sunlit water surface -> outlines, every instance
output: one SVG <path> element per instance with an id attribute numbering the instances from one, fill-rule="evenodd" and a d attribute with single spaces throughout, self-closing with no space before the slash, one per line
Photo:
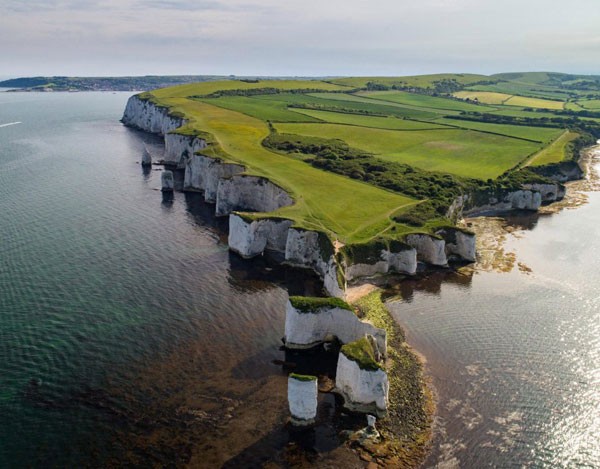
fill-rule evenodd
<path id="1" fill-rule="evenodd" d="M 438 413 L 433 451 L 424 467 L 600 467 L 600 253 L 600 194 L 591 192 L 589 205 L 548 216 L 531 215 L 527 221 L 531 228 L 509 238 L 507 249 L 516 252 L 518 259 L 533 270 L 529 274 L 516 270 L 510 273 L 477 273 L 472 278 L 456 276 L 444 282 L 423 282 L 417 289 L 407 291 L 405 300 L 390 303 L 394 316 L 407 330 L 409 341 L 426 356 L 433 383 L 439 394 Z"/>

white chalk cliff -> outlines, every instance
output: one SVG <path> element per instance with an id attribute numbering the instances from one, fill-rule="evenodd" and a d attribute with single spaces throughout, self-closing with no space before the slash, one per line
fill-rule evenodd
<path id="1" fill-rule="evenodd" d="M 286 306 L 285 331 L 285 344 L 288 349 L 306 349 L 327 341 L 332 341 L 335 337 L 344 344 L 350 343 L 369 335 L 374 337 L 379 354 L 385 356 L 387 348 L 386 330 L 375 327 L 368 323 L 360 320 L 353 311 L 344 308 L 332 306 L 322 306 L 312 311 L 305 311 L 295 308 L 289 300 Z"/>
<path id="2" fill-rule="evenodd" d="M 309 425 L 314 423 L 317 414 L 318 396 L 318 383 L 316 377 L 300 376 L 292 374 L 288 378 L 288 403 L 290 412 L 292 416 L 292 423 L 299 425 Z"/>
<path id="3" fill-rule="evenodd" d="M 265 250 L 283 253 L 286 264 L 312 269 L 322 277 L 325 289 L 329 295 L 344 298 L 347 280 L 392 272 L 411 274 L 416 273 L 416 259 L 436 265 L 447 265 L 444 241 L 425 235 L 414 235 L 410 249 L 382 249 L 375 260 L 351 262 L 339 266 L 331 241 L 322 233 L 294 227 L 291 221 L 278 218 L 249 219 L 233 212 L 269 212 L 293 204 L 293 199 L 280 187 L 263 177 L 247 175 L 243 165 L 224 162 L 218 158 L 206 156 L 199 153 L 208 145 L 204 138 L 180 134 L 175 131 L 187 122 L 179 116 L 169 114 L 169 110 L 137 96 L 129 98 L 122 120 L 124 124 L 164 136 L 165 140 L 165 150 L 163 162 L 184 170 L 183 190 L 203 192 L 206 202 L 216 203 L 215 212 L 217 216 L 229 216 L 229 245 L 232 250 L 247 258 L 261 255 Z M 470 250 L 461 246 L 447 248 L 449 254 L 471 260 Z"/>
<path id="4" fill-rule="evenodd" d="M 357 362 L 350 359 L 342 352 L 340 352 L 337 365 L 335 390 L 344 397 L 344 406 L 349 409 L 355 411 L 375 414 L 379 417 L 383 417 L 387 412 L 389 385 L 387 374 L 383 370 L 379 369 L 374 371 L 370 370 L 362 369 Z"/>

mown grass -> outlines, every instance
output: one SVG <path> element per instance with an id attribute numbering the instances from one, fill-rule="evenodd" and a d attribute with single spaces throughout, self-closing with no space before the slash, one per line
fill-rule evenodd
<path id="1" fill-rule="evenodd" d="M 580 100 L 575 103 L 580 106 L 582 108 L 589 110 L 600 110 L 600 99 L 591 99 L 587 100 Z"/>
<path id="2" fill-rule="evenodd" d="M 269 151 L 260 144 L 269 133 L 269 128 L 265 122 L 247 115 L 201 102 L 180 97 L 168 97 L 168 89 L 160 91 L 160 102 L 175 111 L 184 113 L 190 120 L 185 132 L 209 132 L 217 144 L 202 151 L 209 156 L 213 155 L 246 165 L 249 174 L 264 176 L 285 189 L 295 199 L 295 204 L 268 214 L 294 220 L 297 226 L 324 231 L 345 242 L 367 241 L 392 225 L 390 217 L 407 209 L 416 202 L 415 200 L 344 177 L 314 168 L 304 162 Z"/>
<path id="3" fill-rule="evenodd" d="M 333 101 L 343 101 L 338 105 L 351 106 L 357 109 L 362 109 L 394 116 L 418 119 L 430 119 L 438 117 L 442 114 L 446 114 L 446 112 L 441 110 L 431 109 L 415 106 L 404 105 L 388 101 L 382 101 L 352 94 L 340 93 L 315 93 L 310 96 Z"/>
<path id="4" fill-rule="evenodd" d="M 494 108 L 482 105 L 468 103 L 457 100 L 421 94 L 410 93 L 402 91 L 374 91 L 372 92 L 360 92 L 359 96 L 367 97 L 383 101 L 387 101 L 405 105 L 409 105 L 440 110 L 482 112 L 489 112 L 494 110 Z"/>
<path id="5" fill-rule="evenodd" d="M 562 129 L 527 126 L 489 123 L 456 119 L 438 119 L 436 123 L 442 123 L 468 129 L 504 135 L 506 136 L 531 140 L 537 141 L 541 143 L 546 143 L 552 141 L 562 133 Z"/>
<path id="6" fill-rule="evenodd" d="M 291 122 L 318 122 L 318 119 L 288 110 L 288 103 L 283 100 L 263 100 L 252 97 L 236 96 L 229 96 L 225 97 L 198 99 L 201 101 L 213 105 L 221 107 L 246 114 L 264 121 Z"/>
<path id="7" fill-rule="evenodd" d="M 513 95 L 502 93 L 495 92 L 475 91 L 459 91 L 452 94 L 457 98 L 466 100 L 468 99 L 472 100 L 476 100 L 480 103 L 484 104 L 497 105 L 501 105 Z"/>
<path id="8" fill-rule="evenodd" d="M 507 137 L 460 129 L 417 131 L 405 132 L 335 124 L 282 124 L 275 125 L 279 132 L 333 139 L 337 138 L 346 141 L 350 146 L 370 152 L 382 159 L 406 164 L 430 171 L 445 172 L 459 176 L 484 180 L 497 177 L 539 149 L 539 144 Z"/>
<path id="9" fill-rule="evenodd" d="M 367 116 L 358 114 L 353 114 L 306 109 L 294 109 L 295 112 L 312 118 L 313 121 L 317 119 L 324 122 L 352 125 L 375 128 L 395 130 L 416 130 L 439 129 L 445 128 L 445 126 L 433 123 L 390 117 Z"/>
<path id="10" fill-rule="evenodd" d="M 515 95 L 504 102 L 504 105 L 511 106 L 515 106 L 544 109 L 561 110 L 564 108 L 564 102 L 530 97 L 520 96 Z"/>
<path id="11" fill-rule="evenodd" d="M 529 162 L 529 166 L 540 166 L 548 164 L 561 162 L 566 157 L 566 148 L 569 143 L 576 139 L 579 135 L 578 133 L 570 131 L 564 131 L 557 139 L 548 146 L 533 156 Z"/>

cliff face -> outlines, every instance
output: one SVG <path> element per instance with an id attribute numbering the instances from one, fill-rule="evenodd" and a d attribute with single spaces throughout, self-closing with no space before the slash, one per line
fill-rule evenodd
<path id="1" fill-rule="evenodd" d="M 140 129 L 149 132 L 165 136 L 169 131 L 174 130 L 180 127 L 185 123 L 184 119 L 168 115 L 168 109 L 157 106 L 148 101 L 142 100 L 138 96 L 134 96 L 128 99 L 122 122 L 126 125 Z"/>
<path id="2" fill-rule="evenodd" d="M 176 165 L 178 169 L 185 169 L 188 161 L 195 152 L 206 147 L 206 141 L 200 138 L 172 133 L 168 133 L 164 135 L 165 143 L 165 153 L 163 163 L 171 165 Z"/>
<path id="3" fill-rule="evenodd" d="M 217 216 L 229 216 L 229 247 L 245 258 L 261 255 L 265 250 L 284 253 L 285 262 L 295 266 L 314 270 L 323 280 L 325 290 L 330 295 L 343 298 L 345 294 L 346 281 L 392 272 L 415 274 L 417 267 L 417 259 L 436 265 L 447 265 L 445 249 L 454 256 L 469 260 L 473 257 L 469 249 L 459 245 L 446 247 L 444 241 L 427 235 L 413 235 L 412 246 L 387 246 L 379 250 L 373 258 L 345 262 L 341 270 L 336 258 L 335 251 L 328 237 L 322 233 L 293 227 L 291 221 L 279 218 L 251 219 L 235 214 L 236 211 L 270 212 L 292 204 L 293 200 L 282 188 L 262 177 L 246 175 L 244 166 L 225 162 L 217 158 L 199 154 L 208 145 L 204 139 L 170 132 L 185 124 L 185 120 L 169 114 L 167 109 L 133 96 L 128 101 L 122 121 L 126 125 L 165 136 L 165 153 L 163 162 L 185 170 L 183 190 L 203 192 L 206 202 L 216 203 L 215 212 Z"/>
<path id="4" fill-rule="evenodd" d="M 406 237 L 406 242 L 417 250 L 417 258 L 426 263 L 436 266 L 447 266 L 448 262 L 445 250 L 445 243 L 443 239 L 439 239 L 427 234 L 411 234 Z"/>
<path id="5" fill-rule="evenodd" d="M 226 163 L 223 163 L 220 159 L 208 157 L 200 154 L 192 154 L 188 160 L 185 167 L 184 190 L 203 192 L 205 200 L 212 203 L 216 202 L 217 195 L 217 191 L 220 179 L 225 178 L 229 178 L 237 174 L 243 173 L 245 169 L 242 165 Z"/>
<path id="6" fill-rule="evenodd" d="M 338 360 L 336 374 L 336 391 L 344 397 L 344 406 L 353 411 L 373 413 L 379 417 L 384 417 L 387 411 L 389 385 L 387 374 L 381 369 L 374 371 L 361 369 L 358 363 L 345 356 L 344 353 L 340 353 Z"/>
<path id="7" fill-rule="evenodd" d="M 525 184 L 518 190 L 509 191 L 498 194 L 479 194 L 473 197 L 470 196 L 456 199 L 454 209 L 458 212 L 464 212 L 464 215 L 471 216 L 488 212 L 494 212 L 516 210 L 530 210 L 535 211 L 539 209 L 541 205 L 560 200 L 565 196 L 565 188 L 562 184 L 558 183 L 538 184 Z"/>
<path id="8" fill-rule="evenodd" d="M 278 209 L 282 207 L 292 205 L 293 201 L 283 189 L 272 183 L 267 179 L 262 177 L 245 175 L 241 174 L 227 178 L 221 178 L 218 182 L 216 204 L 216 215 L 219 216 L 227 215 L 234 211 L 270 212 Z"/>
<path id="9" fill-rule="evenodd" d="M 292 416 L 292 422 L 296 425 L 309 425 L 314 423 L 317 414 L 318 396 L 318 385 L 316 377 L 308 376 L 300 376 L 292 374 L 288 378 L 288 401 L 290 412 Z"/>
<path id="10" fill-rule="evenodd" d="M 386 355 L 387 345 L 386 330 L 379 329 L 368 323 L 361 321 L 352 311 L 338 307 L 321 307 L 309 312 L 296 309 L 289 300 L 286 306 L 285 333 L 285 344 L 288 349 L 305 349 L 336 338 L 344 344 L 350 343 L 369 335 L 374 337 L 378 354 Z"/>

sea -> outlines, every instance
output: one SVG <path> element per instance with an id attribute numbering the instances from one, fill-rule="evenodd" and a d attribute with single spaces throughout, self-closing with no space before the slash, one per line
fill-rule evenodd
<path id="1" fill-rule="evenodd" d="M 287 294 L 319 294 L 319 280 L 305 271 L 283 268 L 265 258 L 246 261 L 228 251 L 226 241 L 227 220 L 213 217 L 214 208 L 198 194 L 176 192 L 171 198 L 160 193 L 160 167 L 143 170 L 139 163 L 145 150 L 159 156 L 163 145 L 158 137 L 124 127 L 119 121 L 130 93 L 0 93 L 0 467 L 262 467 L 273 452 L 289 445 L 289 436 L 283 430 L 286 420 L 286 372 L 274 361 L 285 358 L 280 350 Z M 587 206 L 517 223 L 520 236 L 510 236 L 508 245 L 529 268 L 503 273 L 445 274 L 407 283 L 388 303 L 396 320 L 406 329 L 410 344 L 427 359 L 426 370 L 439 402 L 431 454 L 423 467 L 600 467 L 600 195 L 592 192 Z M 320 428 L 312 444 L 318 457 L 336 467 L 338 444 L 332 428 Z M 322 397 L 321 413 L 335 404 Z"/>

